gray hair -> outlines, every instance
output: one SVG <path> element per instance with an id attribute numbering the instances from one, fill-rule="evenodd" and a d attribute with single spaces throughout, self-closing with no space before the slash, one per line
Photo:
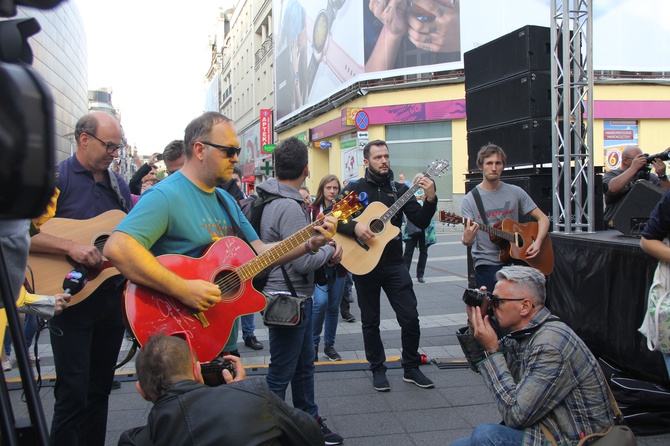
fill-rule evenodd
<path id="1" fill-rule="evenodd" d="M 526 288 L 529 292 L 535 296 L 538 301 L 537 304 L 544 305 L 546 298 L 546 293 L 545 286 L 546 280 L 544 275 L 538 270 L 534 268 L 526 266 L 519 266 L 515 265 L 504 267 L 496 273 L 496 280 L 500 280 L 504 279 L 522 286 Z"/>

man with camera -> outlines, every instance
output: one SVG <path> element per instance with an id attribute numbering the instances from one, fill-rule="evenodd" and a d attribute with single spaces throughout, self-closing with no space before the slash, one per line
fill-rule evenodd
<path id="1" fill-rule="evenodd" d="M 610 222 L 624 198 L 638 180 L 646 180 L 658 186 L 662 187 L 665 191 L 670 190 L 670 182 L 666 173 L 666 167 L 664 160 L 668 159 L 667 151 L 657 155 L 647 156 L 638 146 L 628 146 L 623 149 L 620 167 L 606 172 L 603 177 L 603 188 L 605 192 L 605 203 L 604 218 L 606 222 Z M 652 167 L 655 173 L 651 173 Z"/>
<path id="2" fill-rule="evenodd" d="M 459 331 L 459 342 L 472 368 L 480 373 L 494 398 L 504 424 L 482 424 L 476 427 L 471 436 L 453 442 L 452 446 L 492 444 L 521 445 L 543 445 L 546 441 L 541 424 L 551 433 L 559 444 L 576 444 L 583 436 L 603 431 L 614 423 L 614 413 L 609 401 L 607 384 L 595 358 L 580 338 L 544 306 L 546 296 L 544 275 L 534 268 L 522 266 L 507 266 L 495 273 L 497 282 L 493 294 L 481 289 L 466 294 L 463 300 L 476 306 L 466 305 L 469 326 Z M 491 324 L 494 318 L 502 335 L 501 339 Z M 478 292 L 482 299 L 473 303 L 471 295 Z"/>
<path id="3" fill-rule="evenodd" d="M 155 444 L 160 445 L 245 445 L 261 444 L 316 445 L 324 444 L 319 426 L 310 415 L 287 404 L 272 392 L 262 378 L 245 379 L 246 373 L 240 359 L 234 356 L 225 356 L 223 360 L 233 365 L 234 377 L 226 366 L 212 367 L 215 376 L 208 376 L 190 348 L 187 336 L 180 337 L 159 334 L 150 337 L 138 354 L 136 364 L 138 379 L 136 387 L 141 396 L 154 404 L 148 416 L 147 426 L 134 428 L 123 433 L 118 444 L 122 446 Z"/>

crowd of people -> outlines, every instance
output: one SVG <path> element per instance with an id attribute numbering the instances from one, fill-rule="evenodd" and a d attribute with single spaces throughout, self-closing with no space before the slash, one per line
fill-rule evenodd
<path id="1" fill-rule="evenodd" d="M 417 282 L 424 284 L 428 247 L 436 242 L 434 222 L 438 199 L 434 180 L 420 173 L 408 182 L 401 173 L 395 181 L 387 142 L 373 139 L 363 148 L 364 176 L 342 184 L 335 174 L 322 177 L 314 198 L 304 184 L 309 172 L 307 145 L 295 137 L 280 141 L 273 154 L 275 176 L 258 184 L 253 193 L 275 198 L 264 205 L 258 229 L 253 227 L 239 204 L 248 197 L 238 169 L 240 140 L 230 119 L 210 111 L 188 123 L 183 140 L 171 141 L 162 153 L 167 176 L 158 183 L 155 167 L 160 154 L 155 152 L 128 183 L 110 168 L 124 141 L 119 121 L 105 112 L 92 112 L 79 119 L 75 129 L 77 152 L 57 166 L 58 186 L 50 215 L 78 220 L 91 219 L 114 209 L 127 213 L 106 242 L 103 249 L 37 229 L 29 242 L 31 252 L 68 256 L 82 268 L 101 268 L 104 256 L 120 272 L 101 283 L 86 299 L 68 308 L 69 294 L 51 296 L 50 333 L 56 371 L 54 414 L 50 431 L 52 445 L 105 445 L 108 403 L 123 335 L 122 295 L 126 280 L 157 292 L 192 310 L 193 319 L 206 322 L 207 311 L 225 300 L 219 283 L 181 275 L 156 258 L 167 253 L 196 258 L 223 237 L 237 238 L 249 244 L 257 256 L 269 251 L 318 220 L 307 240 L 273 258 L 262 291 L 267 297 L 289 292 L 301 301 L 302 322 L 295 326 L 268 325 L 270 360 L 266 378 L 247 378 L 238 347 L 239 326 L 245 346 L 257 351 L 266 347 L 255 337 L 254 312 L 240 313 L 231 327 L 219 328 L 220 346 L 217 358 L 232 364 L 220 373 L 227 386 L 205 386 L 200 362 L 216 358 L 199 358 L 189 332 L 155 333 L 144 342 L 136 360 L 138 393 L 153 404 L 146 425 L 124 432 L 118 444 L 341 444 L 345 439 L 327 426 L 316 405 L 314 376 L 323 334 L 323 353 L 330 362 L 342 359 L 336 348 L 338 316 L 349 323 L 356 320 L 349 310 L 354 288 L 360 315 L 363 344 L 375 391 L 389 392 L 385 348 L 380 331 L 382 290 L 391 305 L 399 326 L 403 381 L 427 390 L 436 386 L 419 368 L 421 333 L 417 299 L 411 274 L 413 254 L 418 247 Z M 507 158 L 502 148 L 489 143 L 479 151 L 477 161 L 483 180 L 463 199 L 462 212 L 465 219 L 462 243 L 471 248 L 478 287 L 483 297 L 479 305 L 465 305 L 469 324 L 458 334 L 465 356 L 490 391 L 504 423 L 479 425 L 470 436 L 452 443 L 460 446 L 484 444 L 494 437 L 511 444 L 542 444 L 547 430 L 562 444 L 576 444 L 583 435 L 601 432 L 614 423 L 614 411 L 609 402 L 607 384 L 593 355 L 576 334 L 546 308 L 545 276 L 530 266 L 511 266 L 480 227 L 527 214 L 538 222 L 538 232 L 526 255 L 539 256 L 550 222 L 525 191 L 500 180 Z M 331 211 L 348 192 L 366 193 L 368 202 L 391 207 L 412 188 L 415 192 L 388 221 L 403 234 L 388 240 L 376 265 L 369 272 L 356 274 L 343 265 L 343 246 L 332 237 L 348 237 L 363 245 L 374 243 L 377 235 L 366 222 L 353 218 L 339 221 Z M 669 230 L 662 204 L 643 238 L 643 249 L 668 261 L 663 239 Z M 17 264 L 26 264 L 28 228 L 26 224 L 1 233 L 3 243 L 25 227 L 25 237 L 17 238 Z M 290 384 L 291 404 L 284 402 Z"/>

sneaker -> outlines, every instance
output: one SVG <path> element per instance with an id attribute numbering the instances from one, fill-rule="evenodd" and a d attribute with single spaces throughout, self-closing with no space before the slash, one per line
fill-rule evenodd
<path id="1" fill-rule="evenodd" d="M 114 380 L 111 387 L 113 390 L 116 389 L 120 389 L 121 387 L 121 382 L 117 380 Z"/>
<path id="2" fill-rule="evenodd" d="M 422 277 L 417 277 L 417 281 L 420 283 L 425 283 L 425 279 Z"/>
<path id="3" fill-rule="evenodd" d="M 318 415 L 317 421 L 320 427 L 323 434 L 324 440 L 324 445 L 339 445 L 343 443 L 343 438 L 339 435 L 333 432 L 329 429 L 325 423 L 325 419 Z"/>
<path id="4" fill-rule="evenodd" d="M 319 356 L 318 351 L 319 345 L 318 343 L 314 345 L 315 352 L 314 363 L 319 362 Z"/>
<path id="5" fill-rule="evenodd" d="M 355 322 L 356 320 L 355 316 L 354 316 L 348 311 L 344 311 L 341 315 L 343 320 L 347 322 Z"/>
<path id="6" fill-rule="evenodd" d="M 403 381 L 414 384 L 422 388 L 434 388 L 434 383 L 421 372 L 418 367 L 415 368 L 411 369 L 404 372 Z"/>
<path id="7" fill-rule="evenodd" d="M 249 336 L 244 339 L 244 345 L 254 350 L 261 350 L 264 348 L 263 344 L 258 341 L 256 337 L 257 336 Z"/>
<path id="8" fill-rule="evenodd" d="M 39 356 L 34 356 L 36 355 L 32 352 L 31 351 L 28 355 L 29 361 L 32 363 L 38 362 L 39 360 Z"/>
<path id="9" fill-rule="evenodd" d="M 341 361 L 342 359 L 338 352 L 335 350 L 333 346 L 325 346 L 324 348 L 324 352 L 330 361 Z"/>
<path id="10" fill-rule="evenodd" d="M 11 371 L 12 369 L 12 360 L 9 358 L 8 358 L 2 361 L 3 372 L 4 371 Z"/>
<path id="11" fill-rule="evenodd" d="M 386 366 L 381 369 L 373 372 L 373 388 L 380 392 L 387 392 L 391 390 L 390 384 L 385 374 L 386 370 Z"/>

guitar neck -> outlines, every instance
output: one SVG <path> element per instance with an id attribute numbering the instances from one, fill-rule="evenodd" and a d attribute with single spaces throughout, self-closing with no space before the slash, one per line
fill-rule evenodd
<path id="1" fill-rule="evenodd" d="M 405 193 L 391 206 L 388 209 L 380 218 L 384 223 L 388 222 L 409 200 L 414 198 L 414 194 L 420 187 L 418 182 L 411 186 L 407 192 Z M 424 174 L 425 177 L 430 178 L 430 175 Z"/>
<path id="2" fill-rule="evenodd" d="M 252 278 L 265 269 L 273 264 L 282 257 L 297 247 L 310 239 L 315 234 L 314 227 L 323 223 L 325 217 L 322 217 L 296 233 L 290 236 L 266 251 L 236 269 L 237 274 L 243 282 Z"/>
<path id="3" fill-rule="evenodd" d="M 514 234 L 510 233 L 494 227 L 486 225 L 482 223 L 478 223 L 480 230 L 510 242 L 515 242 Z"/>

